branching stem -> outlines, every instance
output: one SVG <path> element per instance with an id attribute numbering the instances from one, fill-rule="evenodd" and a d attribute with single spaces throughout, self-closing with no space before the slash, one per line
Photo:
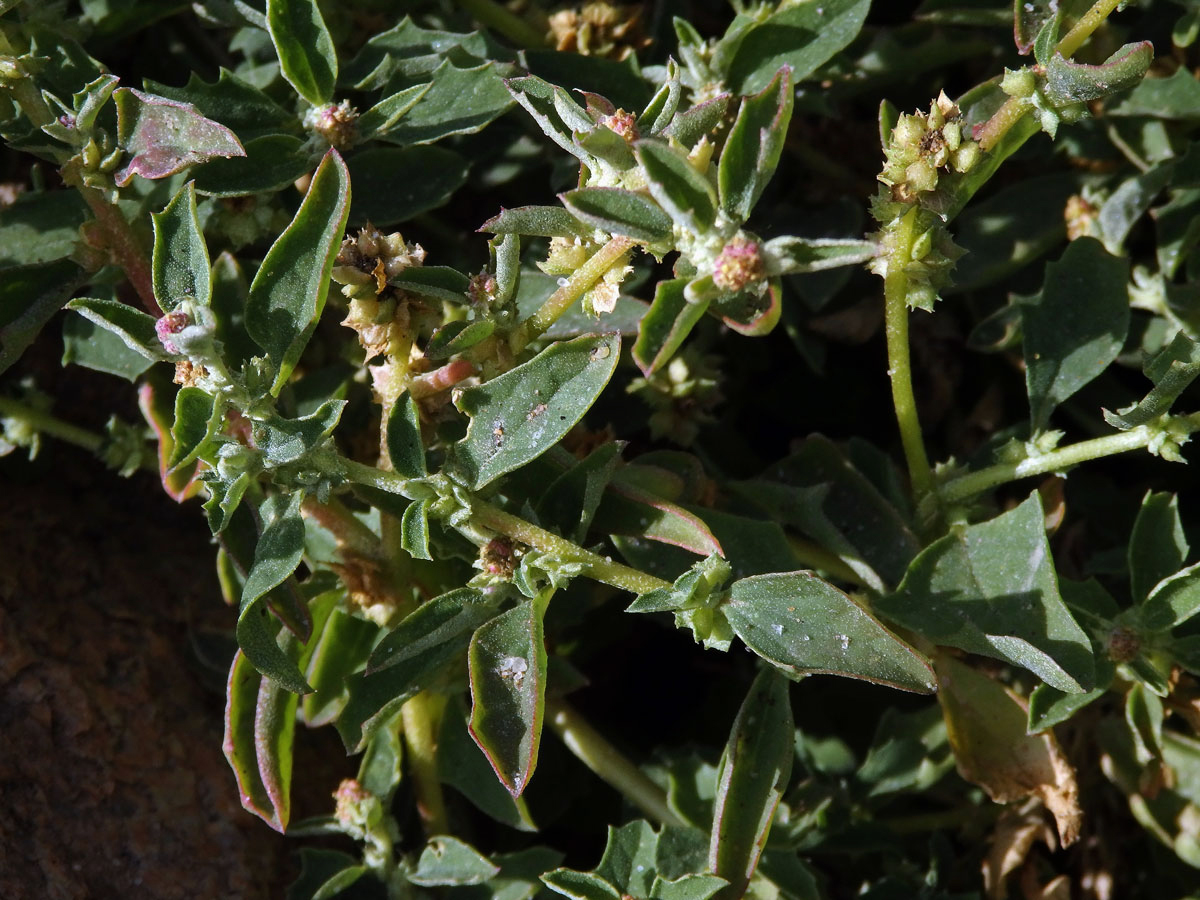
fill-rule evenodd
<path id="1" fill-rule="evenodd" d="M 938 492 L 944 502 L 955 502 L 963 500 L 1005 483 L 1061 470 L 1091 460 L 1147 447 L 1157 438 L 1162 436 L 1162 428 L 1145 425 L 1130 430 L 1077 443 L 1014 463 L 999 464 L 950 480 Z M 1172 420 L 1189 433 L 1200 430 L 1200 412 Z"/>

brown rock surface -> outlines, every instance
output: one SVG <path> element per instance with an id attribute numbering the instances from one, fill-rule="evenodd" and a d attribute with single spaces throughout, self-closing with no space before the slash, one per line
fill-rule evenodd
<path id="1" fill-rule="evenodd" d="M 254 898 L 281 895 L 290 865 L 285 841 L 239 807 L 234 779 L 221 753 L 223 697 L 204 681 L 220 683 L 218 670 L 205 677 L 188 647 L 195 628 L 230 627 L 233 613 L 222 606 L 206 531 L 195 500 L 182 510 L 161 493 L 154 477 L 143 473 L 125 481 L 73 447 L 43 445 L 43 455 L 31 465 L 18 452 L 0 462 L 0 897 L 12 900 L 87 898 Z"/>

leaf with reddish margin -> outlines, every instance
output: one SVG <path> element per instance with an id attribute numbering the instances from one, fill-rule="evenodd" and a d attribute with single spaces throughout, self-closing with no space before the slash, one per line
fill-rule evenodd
<path id="1" fill-rule="evenodd" d="M 1014 5 L 1014 41 L 1020 55 L 1027 55 L 1032 51 L 1037 35 L 1055 14 L 1058 5 L 1057 0 L 1018 0 Z"/>
<path id="2" fill-rule="evenodd" d="M 468 652 L 472 707 L 469 729 L 472 737 L 488 759 L 501 783 L 515 797 L 520 797 L 535 769 L 544 717 L 547 656 L 545 651 L 542 622 L 548 594 L 537 599 L 513 608 L 479 627 L 472 638 Z"/>
<path id="3" fill-rule="evenodd" d="M 131 157 L 125 166 L 115 173 L 116 183 L 125 187 L 136 174 L 149 179 L 164 178 L 192 165 L 220 157 L 227 158 L 245 156 L 245 151 L 235 134 L 224 126 L 203 116 L 190 104 L 170 100 L 130 88 L 119 88 L 114 95 L 118 118 L 118 143 Z"/>
<path id="4" fill-rule="evenodd" d="M 680 547 L 701 556 L 713 554 L 723 555 L 722 547 L 707 525 L 696 515 L 656 494 L 635 485 L 622 478 L 623 470 L 619 469 L 606 491 L 594 518 L 593 529 L 607 533 L 640 537 Z"/>
<path id="5" fill-rule="evenodd" d="M 794 735 L 788 683 L 781 675 L 764 668 L 754 682 L 733 724 L 719 769 L 709 852 L 709 869 L 730 883 L 716 896 L 723 899 L 741 898 L 756 869 L 780 800 L 789 780 L 794 752 Z"/>
<path id="6" fill-rule="evenodd" d="M 735 313 L 731 315 L 722 315 L 723 322 L 733 330 L 745 336 L 753 337 L 766 335 L 774 329 L 780 320 L 782 308 L 781 299 L 782 290 L 779 278 L 772 278 L 768 284 L 765 307 L 744 316 Z"/>
<path id="7" fill-rule="evenodd" d="M 173 406 L 164 405 L 154 385 L 148 381 L 140 386 L 138 395 L 139 408 L 158 441 L 158 458 L 160 477 L 164 492 L 177 502 L 181 503 L 197 494 L 201 486 L 196 477 L 199 464 L 195 460 L 182 468 L 172 468 L 169 464 L 176 446 L 170 430 L 174 415 Z"/>

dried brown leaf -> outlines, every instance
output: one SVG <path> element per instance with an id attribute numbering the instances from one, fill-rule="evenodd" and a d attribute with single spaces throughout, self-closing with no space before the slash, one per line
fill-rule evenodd
<path id="1" fill-rule="evenodd" d="M 1051 730 L 1033 735 L 1026 734 L 1027 705 L 1025 700 L 999 683 L 959 661 L 943 656 L 936 663 L 939 686 L 938 696 L 947 725 L 949 739 L 961 776 L 983 788 L 995 802 L 1006 803 L 1032 796 L 1038 797 L 1054 816 L 1062 846 L 1070 846 L 1079 836 L 1082 817 L 1075 774 Z"/>

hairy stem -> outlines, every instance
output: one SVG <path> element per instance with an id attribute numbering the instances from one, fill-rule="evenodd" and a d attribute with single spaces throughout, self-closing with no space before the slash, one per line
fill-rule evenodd
<path id="1" fill-rule="evenodd" d="M 1144 448 L 1162 435 L 1161 426 L 1155 427 L 1144 425 L 1130 430 L 1077 443 L 1014 463 L 999 464 L 950 480 L 940 488 L 939 494 L 945 502 L 956 502 L 983 492 L 999 485 L 1025 478 L 1057 471 L 1094 459 Z M 1172 419 L 1190 433 L 1200 429 L 1200 412 Z"/>
<path id="2" fill-rule="evenodd" d="M 664 825 L 680 826 L 684 824 L 668 804 L 665 792 L 653 782 L 599 733 L 572 707 L 560 698 L 546 701 L 546 721 L 568 749 L 590 769 L 648 816 Z"/>
<path id="3" fill-rule="evenodd" d="M 535 49 L 547 47 L 546 35 L 522 18 L 493 0 L 459 0 L 459 5 L 480 23 L 502 35 L 519 47 L 525 49 Z"/>
<path id="4" fill-rule="evenodd" d="M 914 207 L 893 225 L 887 240 L 887 272 L 885 278 L 885 325 L 889 366 L 888 373 L 891 380 L 893 400 L 913 492 L 918 499 L 928 494 L 933 485 L 932 472 L 924 446 L 913 389 L 909 343 L 907 266 L 910 260 L 914 239 L 914 225 L 920 210 Z"/>
<path id="5" fill-rule="evenodd" d="M 445 696 L 423 691 L 407 701 L 401 711 L 409 768 L 413 778 L 419 811 L 427 836 L 450 833 L 437 762 L 437 746 L 436 737 L 445 705 Z"/>
<path id="6" fill-rule="evenodd" d="M 658 589 L 671 587 L 669 582 L 590 552 L 567 540 L 487 503 L 473 504 L 473 520 L 482 526 L 501 533 L 522 543 L 565 561 L 582 563 L 586 568 L 584 574 L 608 585 L 639 594 Z"/>
<path id="7" fill-rule="evenodd" d="M 571 275 L 567 282 L 552 294 L 535 313 L 522 323 L 509 338 L 509 349 L 515 355 L 547 330 L 576 302 L 602 278 L 632 248 L 634 241 L 625 237 L 613 237 Z"/>
<path id="8" fill-rule="evenodd" d="M 661 588 L 671 588 L 670 583 L 656 577 L 590 552 L 572 542 L 485 502 L 474 502 L 471 508 L 471 523 L 507 536 L 519 542 L 565 561 L 584 564 L 586 576 L 615 587 L 638 594 Z M 341 457 L 338 462 L 346 478 L 353 482 L 418 500 L 417 493 L 402 476 Z"/>
<path id="9" fill-rule="evenodd" d="M 0 419 L 11 419 L 21 423 L 42 434 L 64 441 L 94 453 L 100 452 L 107 440 L 104 436 L 66 422 L 50 414 L 33 408 L 16 400 L 0 396 Z"/>

